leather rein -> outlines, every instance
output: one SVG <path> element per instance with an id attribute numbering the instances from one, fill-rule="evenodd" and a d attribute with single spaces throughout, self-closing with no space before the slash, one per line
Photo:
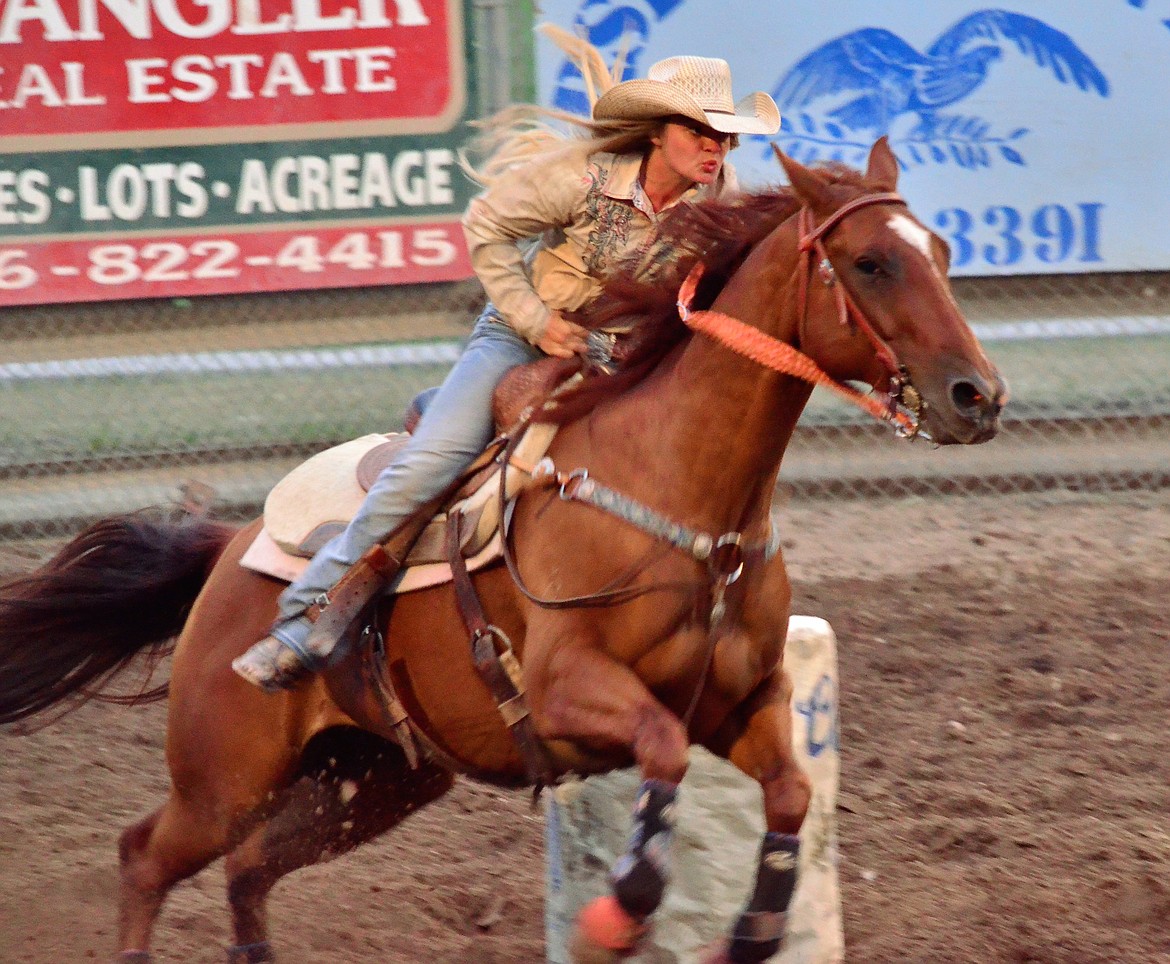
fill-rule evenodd
<path id="1" fill-rule="evenodd" d="M 728 315 L 708 310 L 692 311 L 690 306 L 705 268 L 698 262 L 681 285 L 676 306 L 685 325 L 712 338 L 726 347 L 770 369 L 818 385 L 823 385 L 876 418 L 894 423 L 900 438 L 929 437 L 919 425 L 925 405 L 894 353 L 856 303 L 837 275 L 824 245 L 824 238 L 849 215 L 865 207 L 881 204 L 907 205 L 897 193 L 877 193 L 855 198 L 816 226 L 811 210 L 805 206 L 799 211 L 798 316 L 801 333 L 807 321 L 809 286 L 814 271 L 833 293 L 840 323 L 844 326 L 856 325 L 867 338 L 888 375 L 888 390 L 876 395 L 862 393 L 850 385 L 833 379 L 811 358 L 798 349 Z"/>

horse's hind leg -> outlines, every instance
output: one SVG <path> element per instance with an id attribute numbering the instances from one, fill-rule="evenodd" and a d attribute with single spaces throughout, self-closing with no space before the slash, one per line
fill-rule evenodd
<path id="1" fill-rule="evenodd" d="M 452 787 L 454 778 L 449 771 L 427 763 L 412 771 L 400 747 L 349 726 L 326 731 L 308 744 L 302 774 L 278 801 L 271 818 L 252 833 L 227 859 L 228 896 L 236 945 L 228 950 L 231 964 L 251 964 L 272 959 L 267 926 L 266 899 L 273 886 L 287 873 L 349 851 L 381 834 Z"/>
<path id="2" fill-rule="evenodd" d="M 120 868 L 120 935 L 123 958 L 130 960 L 148 960 L 150 934 L 166 896 L 176 883 L 198 872 L 227 849 L 227 832 L 222 823 L 198 811 L 173 790 L 167 803 L 148 817 L 124 831 L 119 842 Z"/>
<path id="3" fill-rule="evenodd" d="M 177 689 L 172 676 L 171 716 L 167 749 L 173 787 L 164 807 L 124 832 L 120 840 L 120 938 L 124 956 L 137 953 L 144 960 L 160 908 L 172 888 L 236 846 L 269 811 L 295 773 L 300 752 L 294 743 L 271 739 L 263 729 L 275 730 L 282 705 L 238 681 L 238 686 L 225 660 L 218 676 L 239 691 L 239 698 L 220 704 L 213 716 L 198 706 L 199 700 L 212 705 L 204 693 Z"/>

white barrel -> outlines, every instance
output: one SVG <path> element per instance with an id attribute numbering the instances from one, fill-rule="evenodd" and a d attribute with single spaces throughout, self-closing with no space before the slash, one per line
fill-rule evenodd
<path id="1" fill-rule="evenodd" d="M 645 947 L 631 960 L 645 964 L 692 964 L 699 961 L 701 950 L 729 932 L 753 885 L 758 852 L 764 829 L 760 786 L 724 760 L 692 747 L 689 772 L 681 785 L 669 887 Z M 836 964 L 844 959 L 844 946 L 837 869 L 836 805 L 839 779 L 836 640 L 829 623 L 816 617 L 792 616 L 783 661 L 793 680 L 794 750 L 813 785 L 812 804 L 801 831 L 799 882 L 791 904 L 783 952 L 774 959 L 778 964 Z M 607 872 L 626 845 L 640 773 L 632 769 L 565 783 L 546 795 L 546 926 L 547 962 L 572 964 L 565 947 L 576 915 L 583 904 L 608 891 Z"/>

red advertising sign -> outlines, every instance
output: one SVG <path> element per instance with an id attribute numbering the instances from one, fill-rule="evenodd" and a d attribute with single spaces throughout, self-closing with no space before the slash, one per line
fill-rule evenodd
<path id="1" fill-rule="evenodd" d="M 467 0 L 0 0 L 0 305 L 451 280 L 472 275 L 459 221 L 474 188 L 458 167 L 468 96 L 464 27 Z"/>
<path id="2" fill-rule="evenodd" d="M 265 138 L 296 136 L 301 125 L 350 123 L 344 133 L 385 132 L 388 120 L 400 131 L 445 130 L 463 109 L 463 90 L 460 12 L 437 0 L 0 0 L 0 101 L 6 138 L 33 138 L 20 147 L 56 146 L 39 139 L 81 134 L 113 135 L 146 131 L 188 131 L 189 138 L 152 138 L 151 143 L 237 139 L 241 127 L 266 126 Z"/>

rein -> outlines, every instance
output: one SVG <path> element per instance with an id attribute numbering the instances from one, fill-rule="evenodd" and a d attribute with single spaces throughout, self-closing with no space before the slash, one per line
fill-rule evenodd
<path id="1" fill-rule="evenodd" d="M 717 535 L 690 529 L 664 516 L 647 506 L 599 483 L 584 468 L 568 472 L 558 471 L 551 458 L 545 457 L 531 470 L 529 486 L 510 496 L 506 489 L 506 478 L 502 476 L 499 491 L 502 556 L 518 590 L 533 603 L 547 609 L 612 606 L 627 602 L 651 592 L 669 589 L 693 590 L 692 583 L 664 583 L 640 586 L 632 585 L 635 578 L 658 558 L 654 553 L 608 586 L 592 593 L 558 599 L 540 597 L 526 585 L 516 561 L 512 544 L 512 519 L 519 497 L 530 486 L 557 486 L 560 500 L 589 504 L 639 529 L 669 547 L 681 551 L 706 567 L 717 599 L 710 618 L 716 621 L 721 615 L 722 591 L 740 577 L 746 563 L 756 558 L 770 559 L 779 551 L 779 541 L 775 536 L 762 543 L 745 544 L 739 531 Z M 500 459 L 504 464 L 524 433 L 522 429 L 514 434 Z"/>
<path id="2" fill-rule="evenodd" d="M 688 727 L 707 683 L 721 626 L 727 613 L 726 590 L 738 580 L 749 563 L 768 562 L 779 552 L 779 540 L 775 532 L 764 542 L 745 545 L 740 531 L 714 536 L 682 526 L 641 503 L 596 482 L 584 468 L 567 473 L 559 472 L 550 458 L 543 458 L 530 474 L 533 485 L 558 485 L 560 499 L 592 505 L 656 538 L 666 548 L 674 548 L 704 565 L 707 571 L 707 613 L 706 645 L 700 677 L 680 721 Z M 632 585 L 634 579 L 662 554 L 652 553 L 608 586 L 594 593 L 554 600 L 538 596 L 527 587 L 518 568 L 511 542 L 511 520 L 521 492 L 509 498 L 505 490 L 506 475 L 500 474 L 501 552 L 514 584 L 523 596 L 542 608 L 557 610 L 582 607 L 619 605 L 654 591 L 674 589 L 695 592 L 694 583 L 658 583 L 644 586 Z M 531 751 L 521 744 L 528 760 Z"/>
<path id="3" fill-rule="evenodd" d="M 838 280 L 823 243 L 823 238 L 849 215 L 862 208 L 877 204 L 905 204 L 905 200 L 893 192 L 862 196 L 843 206 L 816 226 L 809 208 L 801 208 L 798 277 L 798 314 L 802 328 L 807 317 L 809 280 L 815 269 L 824 284 L 832 289 L 842 325 L 856 324 L 869 340 L 877 356 L 889 373 L 890 390 L 882 397 L 864 393 L 831 377 L 811 358 L 792 346 L 728 315 L 709 310 L 691 311 L 691 305 L 705 267 L 697 262 L 680 287 L 677 304 L 680 317 L 688 327 L 712 338 L 721 344 L 767 368 L 816 385 L 823 385 L 879 420 L 895 423 L 898 435 L 905 438 L 926 437 L 919 424 L 923 404 L 895 355 Z M 819 259 L 814 267 L 814 253 Z"/>

